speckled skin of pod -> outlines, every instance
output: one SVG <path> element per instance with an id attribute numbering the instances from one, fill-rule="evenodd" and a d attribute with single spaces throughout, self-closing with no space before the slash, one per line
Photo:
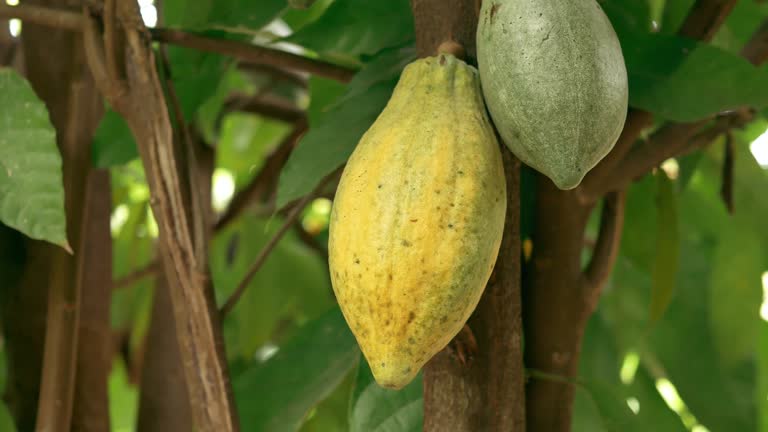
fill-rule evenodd
<path id="1" fill-rule="evenodd" d="M 506 190 L 500 148 L 485 112 L 476 69 L 449 54 L 417 60 L 406 67 L 387 106 L 362 138 L 345 167 L 334 201 L 330 222 L 329 261 L 333 287 L 340 307 L 366 358 L 379 385 L 395 389 L 402 388 L 414 378 L 422 366 L 459 332 L 476 306 L 492 271 L 500 246 L 506 208 Z"/>
<path id="2" fill-rule="evenodd" d="M 482 6 L 477 36 L 477 55 L 485 100 L 495 124 L 506 145 L 522 161 L 546 175 L 561 189 L 571 189 L 577 186 L 586 174 L 612 149 L 620 134 L 626 118 L 628 98 L 627 72 L 619 42 L 611 24 L 595 0 L 485 0 Z"/>

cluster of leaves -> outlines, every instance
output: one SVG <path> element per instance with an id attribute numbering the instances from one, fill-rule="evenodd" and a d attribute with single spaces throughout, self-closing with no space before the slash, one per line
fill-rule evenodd
<path id="1" fill-rule="evenodd" d="M 736 136 L 735 215 L 729 215 L 719 197 L 722 144 L 676 161 L 678 169 L 660 170 L 631 187 L 621 252 L 611 282 L 586 333 L 573 430 L 606 431 L 684 431 L 700 423 L 711 430 L 768 431 L 768 326 L 760 317 L 762 271 L 768 269 L 768 203 L 759 199 L 768 189 L 768 177 L 748 151 L 748 144 L 767 129 L 768 123 L 760 117 Z M 291 131 L 291 125 L 253 114 L 235 113 L 223 109 L 230 93 L 254 95 L 266 89 L 307 108 L 310 127 L 280 176 L 277 197 L 278 207 L 310 192 L 319 180 L 345 162 L 360 137 L 386 104 L 403 66 L 415 58 L 413 24 L 408 1 L 319 0 L 307 9 L 292 9 L 285 0 L 202 0 L 192 9 L 182 0 L 165 0 L 163 24 L 222 38 L 288 43 L 306 55 L 344 64 L 360 70 L 347 85 L 311 76 L 306 88 L 272 82 L 268 76 L 244 72 L 231 60 L 216 54 L 169 46 L 171 69 L 184 114 L 216 150 L 216 171 L 231 176 L 236 193 L 248 184 L 268 153 Z M 333 299 L 325 262 L 295 236 L 289 234 L 277 247 L 223 326 L 240 416 L 245 430 L 288 430 L 421 431 L 422 416 L 420 380 L 398 393 L 377 387 Z M 746 104 L 761 109 L 768 105 L 768 74 L 738 56 L 741 47 L 768 14 L 768 7 L 757 0 L 741 1 L 711 44 L 702 44 L 674 35 L 694 0 L 601 0 L 620 37 L 630 76 L 630 104 L 652 112 L 661 120 L 692 121 Z M 0 73 L 0 179 L 0 221 L 31 236 L 66 246 L 60 165 L 51 128 L 41 105 L 22 78 L 7 70 Z M 130 132 L 117 114 L 108 111 L 98 130 L 93 145 L 93 164 L 112 170 L 114 272 L 117 279 L 153 261 L 157 233 L 149 207 L 149 194 Z M 232 292 L 256 255 L 280 224 L 279 217 L 266 218 L 247 215 L 216 234 L 210 249 L 210 265 L 219 302 Z M 140 352 L 149 323 L 153 278 L 146 278 L 114 292 L 112 327 L 130 333 L 131 352 Z M 137 392 L 119 360 L 110 383 L 113 423 L 116 429 L 133 427 Z M 666 379 L 678 390 L 679 399 L 666 402 L 656 385 Z M 523 220 L 534 222 L 531 205 L 523 205 Z M 524 179 L 523 197 L 533 197 L 532 184 Z M 326 239 L 325 227 L 321 222 L 316 238 Z M 327 209 L 309 217 L 327 218 Z"/>

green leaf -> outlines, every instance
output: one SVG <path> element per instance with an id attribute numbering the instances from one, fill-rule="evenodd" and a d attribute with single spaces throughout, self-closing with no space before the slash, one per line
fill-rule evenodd
<path id="1" fill-rule="evenodd" d="M 260 29 L 280 14 L 287 6 L 286 0 L 260 0 L 256 1 L 248 0 L 216 0 L 208 25 L 211 26 L 221 26 L 233 29 L 239 29 L 256 31 Z"/>
<path id="2" fill-rule="evenodd" d="M 316 20 L 323 15 L 326 10 L 333 2 L 333 0 L 318 0 L 313 2 L 312 6 L 307 9 L 288 9 L 281 17 L 282 20 L 295 31 Z"/>
<path id="3" fill-rule="evenodd" d="M 335 0 L 319 19 L 305 26 L 294 34 L 286 38 L 287 41 L 298 44 L 318 52 L 344 57 L 366 54 L 372 55 L 384 48 L 396 46 L 414 39 L 413 20 L 409 2 L 405 0 L 393 0 L 384 2 L 376 0 Z"/>
<path id="4" fill-rule="evenodd" d="M 311 102 L 307 112 L 309 123 L 312 127 L 322 124 L 322 120 L 327 114 L 329 109 L 340 96 L 346 90 L 347 86 L 334 80 L 314 76 L 309 79 L 308 87 L 311 98 Z"/>
<path id="5" fill-rule="evenodd" d="M 64 206 L 64 190 L 62 180 L 62 162 L 56 142 L 56 132 L 49 119 L 47 109 L 26 80 L 12 69 L 0 68 L 0 221 L 34 239 L 45 240 L 69 250 L 66 231 L 66 218 Z"/>
<path id="6" fill-rule="evenodd" d="M 394 87 L 394 81 L 380 83 L 370 88 L 368 92 L 350 99 L 327 113 L 321 124 L 313 128 L 303 137 L 298 146 L 291 155 L 279 179 L 277 206 L 280 207 L 312 191 L 319 181 L 345 162 L 351 154 L 359 140 L 379 115 L 388 101 Z"/>
<path id="7" fill-rule="evenodd" d="M 709 304 L 712 330 L 715 344 L 725 367 L 733 368 L 743 361 L 751 358 L 756 347 L 760 319 L 759 311 L 762 300 L 762 286 L 761 275 L 766 270 L 760 238 L 755 236 L 752 227 L 735 217 L 731 223 L 723 224 L 719 243 L 714 253 L 712 273 L 710 279 Z"/>
<path id="8" fill-rule="evenodd" d="M 5 402 L 0 402 L 0 432 L 16 432 L 16 426 L 12 417 Z"/>
<path id="9" fill-rule="evenodd" d="M 680 242 L 678 223 L 677 198 L 674 183 L 669 179 L 664 171 L 660 170 L 656 176 L 658 188 L 657 203 L 657 211 L 656 252 L 652 278 L 653 282 L 651 294 L 650 313 L 650 324 L 655 323 L 666 311 L 674 293 L 678 267 Z"/>
<path id="10" fill-rule="evenodd" d="M 755 399 L 758 410 L 758 420 L 759 426 L 757 432 L 768 432 L 768 397 L 766 397 L 768 394 L 768 323 L 764 320 L 760 322 L 759 328 L 758 347 L 756 354 L 756 364 L 758 369 L 757 374 L 758 378 L 756 388 Z"/>
<path id="11" fill-rule="evenodd" d="M 319 97 L 313 91 L 309 111 L 311 115 L 310 130 L 301 140 L 298 147 L 291 155 L 280 177 L 277 203 L 279 207 L 310 192 L 321 179 L 346 161 L 363 135 L 375 120 L 386 105 L 403 68 L 416 57 L 413 47 L 406 46 L 383 51 L 376 56 L 358 72 L 348 85 L 345 94 L 330 104 L 326 93 L 320 93 Z"/>
<path id="12" fill-rule="evenodd" d="M 680 190 L 684 190 L 695 173 L 703 154 L 700 150 L 678 158 L 679 170 L 678 183 L 680 187 Z"/>
<path id="13" fill-rule="evenodd" d="M 418 432 L 422 430 L 423 424 L 423 415 L 422 378 L 421 374 L 412 382 L 402 389 L 397 391 L 382 388 L 376 383 L 365 359 L 361 356 L 359 364 L 355 386 L 350 403 L 349 421 L 350 427 L 350 432 Z"/>
<path id="14" fill-rule="evenodd" d="M 729 53 L 719 48 L 674 36 L 658 34 L 635 34 L 623 36 L 622 44 L 629 74 L 630 96 L 630 106 L 650 111 L 665 119 L 682 122 L 693 121 L 727 110 L 745 106 L 764 107 L 768 102 L 768 74 L 737 55 Z"/>
<path id="15" fill-rule="evenodd" d="M 626 397 L 622 395 L 621 391 L 615 387 L 600 381 L 586 381 L 581 384 L 589 393 L 596 406 L 601 417 L 604 428 L 608 432 L 631 432 L 644 430 L 638 423 L 634 414 L 629 408 L 626 402 Z"/>
<path id="16" fill-rule="evenodd" d="M 333 305 L 332 291 L 327 274 L 327 264 L 301 242 L 293 232 L 289 232 L 277 245 L 249 285 L 242 297 L 224 323 L 224 333 L 229 359 L 252 359 L 258 348 L 268 342 L 280 342 L 280 334 L 320 315 Z M 210 262 L 212 275 L 219 303 L 223 302 L 237 287 L 259 253 L 283 223 L 279 218 L 268 220 L 247 217 L 235 222 L 213 240 Z"/>
<path id="17" fill-rule="evenodd" d="M 649 349 L 655 354 L 670 380 L 691 412 L 699 422 L 712 431 L 754 431 L 756 416 L 754 402 L 755 375 L 751 365 L 745 364 L 735 368 L 726 368 L 722 365 L 709 318 L 709 295 L 711 271 L 715 254 L 713 240 L 703 236 L 692 226 L 682 225 L 681 262 L 677 284 L 677 293 L 665 315 L 659 320 L 649 338 Z M 700 210 L 688 208 L 688 212 L 700 213 Z M 728 401 L 728 409 L 723 409 L 723 401 Z"/>
<path id="18" fill-rule="evenodd" d="M 357 362 L 359 354 L 358 346 L 339 309 L 334 308 L 321 317 L 308 323 L 289 341 L 278 349 L 275 355 L 262 364 L 255 364 L 234 380 L 234 388 L 242 423 L 243 430 L 254 431 L 294 431 L 299 428 L 309 410 L 332 392 Z"/>
<path id="19" fill-rule="evenodd" d="M 110 419 L 113 430 L 118 431 L 135 429 L 138 409 L 138 390 L 130 381 L 124 364 L 121 359 L 115 360 L 108 380 L 109 402 Z"/>
<path id="20" fill-rule="evenodd" d="M 118 165 L 124 164 L 138 157 L 138 150 L 134 139 L 132 133 L 124 119 L 117 113 L 111 109 L 108 109 L 102 119 L 94 135 L 92 149 L 92 160 L 94 165 L 99 168 L 107 168 Z"/>

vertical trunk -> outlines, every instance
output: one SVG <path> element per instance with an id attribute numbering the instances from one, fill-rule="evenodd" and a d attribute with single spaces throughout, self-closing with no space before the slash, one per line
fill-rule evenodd
<path id="1" fill-rule="evenodd" d="M 37 294 L 35 300 L 47 298 L 47 306 L 35 305 L 35 311 L 46 310 L 45 343 L 36 426 L 50 430 L 68 430 L 71 420 L 76 368 L 80 289 L 78 274 L 85 274 L 82 234 L 86 183 L 90 165 L 90 145 L 92 134 L 103 110 L 102 101 L 84 67 L 82 43 L 78 35 L 28 24 L 24 26 L 22 38 L 27 77 L 38 95 L 47 105 L 52 122 L 57 131 L 57 140 L 62 157 L 68 237 L 76 249 L 72 256 L 60 248 L 30 241 L 30 249 L 41 262 L 36 265 L 28 264 L 23 290 Z M 49 0 L 36 3 L 64 7 L 65 0 Z M 32 343 L 44 340 L 40 334 Z M 39 364 L 33 359 L 18 360 Z"/>
<path id="2" fill-rule="evenodd" d="M 503 148 L 508 192 L 508 208 L 501 249 L 493 274 L 476 310 L 465 328 L 450 345 L 429 362 L 424 369 L 424 431 L 436 431 L 525 430 L 525 417 L 523 383 L 520 275 L 519 193 L 520 189 L 519 163 Z M 475 36 L 481 0 L 411 0 L 415 22 L 418 52 L 421 57 L 433 55 L 442 42 L 455 41 L 464 47 L 468 63 L 474 63 L 475 51 Z"/>
<path id="3" fill-rule="evenodd" d="M 78 279 L 81 286 L 81 312 L 79 324 L 77 367 L 74 404 L 72 418 L 72 431 L 93 432 L 107 431 L 110 427 L 108 396 L 108 378 L 111 367 L 113 352 L 111 336 L 110 319 L 112 272 L 112 248 L 110 226 L 111 204 L 111 192 L 109 172 L 105 170 L 92 170 L 88 179 L 83 231 L 83 242 L 79 249 L 82 253 L 82 263 Z"/>
<path id="4" fill-rule="evenodd" d="M 154 290 L 154 301 L 150 327 L 147 338 L 141 377 L 141 392 L 137 430 L 144 432 L 185 431 L 193 430 L 188 393 L 184 377 L 183 369 L 179 367 L 181 359 L 168 287 L 165 277 L 161 272 L 157 279 Z"/>
<path id="5" fill-rule="evenodd" d="M 504 154 L 508 196 L 508 208 L 500 253 L 490 280 L 476 310 L 465 328 L 450 345 L 430 361 L 424 369 L 424 431 L 525 431 L 524 374 L 522 360 L 522 334 L 520 286 L 520 243 L 519 220 L 520 210 L 519 193 L 520 187 L 519 162 L 506 150 Z"/>
<path id="6" fill-rule="evenodd" d="M 590 209 L 579 204 L 574 193 L 558 190 L 551 181 L 542 175 L 538 175 L 536 212 L 537 216 L 533 239 L 533 259 L 524 293 L 525 336 L 526 340 L 525 359 L 527 367 L 539 371 L 566 377 L 576 377 L 580 350 L 584 328 L 592 310 L 584 297 L 582 287 L 583 282 L 580 261 L 584 233 Z M 554 381 L 532 378 L 526 387 L 528 431 L 566 432 L 570 430 L 574 389 L 572 385 Z"/>
<path id="7" fill-rule="evenodd" d="M 141 377 L 141 392 L 139 408 L 138 429 L 143 432 L 163 432 L 171 430 L 187 431 L 193 429 L 188 389 L 184 380 L 183 370 L 179 368 L 181 358 L 168 285 L 164 275 L 160 274 L 156 282 L 153 308 L 150 327 L 147 338 Z M 195 154 L 197 163 L 201 202 L 205 213 L 204 218 L 206 226 L 211 227 L 214 216 L 211 200 L 211 183 L 215 160 L 215 152 L 205 144 L 199 136 L 193 133 Z"/>

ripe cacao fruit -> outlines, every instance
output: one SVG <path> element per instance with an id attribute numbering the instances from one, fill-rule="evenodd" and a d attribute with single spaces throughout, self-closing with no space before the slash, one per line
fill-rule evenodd
<path id="1" fill-rule="evenodd" d="M 522 161 L 546 175 L 561 189 L 575 188 L 587 173 L 612 149 L 620 134 L 626 118 L 628 95 L 627 73 L 619 41 L 610 22 L 595 0 L 485 0 L 482 7 L 477 35 L 477 54 L 483 90 L 490 114 L 506 145 Z"/>
<path id="2" fill-rule="evenodd" d="M 330 222 L 329 261 L 333 287 L 341 309 L 365 356 L 378 383 L 387 388 L 401 388 L 412 380 L 426 361 L 443 348 L 459 332 L 477 304 L 491 273 L 500 246 L 506 208 L 506 188 L 500 148 L 484 108 L 477 70 L 448 53 L 417 60 L 405 68 L 388 104 L 355 149 L 343 172 L 334 201 Z"/>

